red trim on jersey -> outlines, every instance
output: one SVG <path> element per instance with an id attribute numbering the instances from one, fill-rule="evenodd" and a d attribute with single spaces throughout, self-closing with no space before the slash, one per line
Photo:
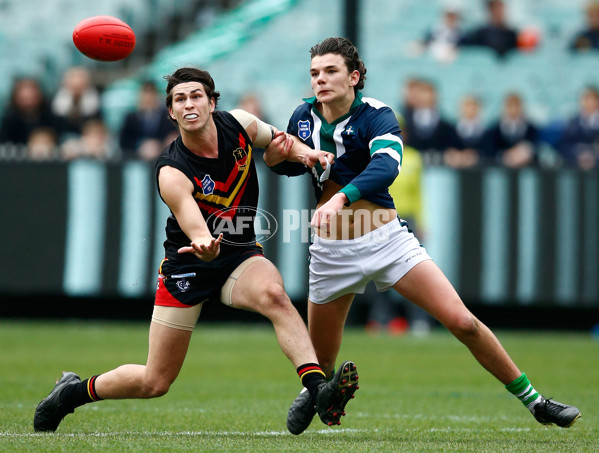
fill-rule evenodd
<path id="1" fill-rule="evenodd" d="M 230 220 L 235 216 L 238 207 L 242 197 L 247 187 L 248 182 L 250 178 L 246 178 L 243 184 L 235 198 L 232 203 L 232 207 L 225 212 L 220 211 L 223 208 L 219 208 L 208 204 L 204 201 L 200 199 L 196 199 L 196 202 L 200 208 L 205 210 L 210 214 L 215 214 L 218 218 L 222 218 Z"/>
<path id="2" fill-rule="evenodd" d="M 243 136 L 241 132 L 239 134 L 239 143 L 241 148 L 245 150 L 246 146 L 245 138 Z"/>
<path id="3" fill-rule="evenodd" d="M 231 171 L 228 177 L 226 182 L 222 182 L 218 181 L 215 182 L 215 190 L 218 190 L 227 193 L 229 190 L 231 186 L 236 179 L 240 172 L 239 168 L 236 164 L 233 169 Z"/>
<path id="4" fill-rule="evenodd" d="M 190 306 L 183 304 L 174 297 L 170 293 L 164 284 L 163 277 L 159 277 L 158 284 L 158 288 L 156 292 L 155 299 L 155 305 L 162 306 L 174 307 L 183 308 Z"/>
<path id="5" fill-rule="evenodd" d="M 233 201 L 232 205 L 236 207 L 234 209 L 236 212 L 236 208 L 240 205 L 239 204 L 247 186 L 247 184 L 250 178 L 248 176 L 244 182 L 237 195 Z"/>
<path id="6" fill-rule="evenodd" d="M 223 213 L 222 208 L 215 207 L 211 205 L 207 204 L 201 200 L 196 200 L 196 202 L 200 208 L 206 211 L 210 214 L 215 214 L 219 218 L 231 220 L 234 216 L 237 210 L 237 207 L 232 208 Z"/>

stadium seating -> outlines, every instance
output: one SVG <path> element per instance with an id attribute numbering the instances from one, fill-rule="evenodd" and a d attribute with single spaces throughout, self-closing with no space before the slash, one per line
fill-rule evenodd
<path id="1" fill-rule="evenodd" d="M 343 34 L 344 1 L 292 0 L 246 0 L 234 9 L 219 16 L 207 26 L 199 27 L 192 13 L 199 4 L 211 4 L 194 0 L 103 0 L 101 10 L 92 3 L 75 0 L 28 0 L 28 14 L 21 14 L 18 0 L 2 0 L 0 4 L 0 65 L 5 71 L 0 86 L 0 104 L 5 105 L 14 75 L 22 74 L 38 75 L 49 93 L 57 88 L 63 70 L 72 64 L 87 64 L 94 69 L 106 67 L 96 65 L 77 52 L 71 42 L 71 31 L 78 21 L 90 15 L 109 14 L 120 17 L 130 24 L 139 35 L 165 25 L 165 18 L 176 16 L 188 18 L 180 22 L 189 29 L 200 28 L 183 40 L 163 49 L 145 66 L 144 56 L 135 52 L 130 59 L 130 77 L 110 84 L 103 99 L 108 125 L 113 131 L 118 128 L 125 112 L 134 107 L 138 85 L 141 79 L 149 77 L 161 83 L 163 76 L 182 64 L 200 65 L 211 71 L 222 94 L 221 107 L 232 108 L 240 96 L 250 91 L 263 95 L 264 109 L 273 122 L 283 128 L 290 113 L 301 97 L 310 93 L 307 72 L 309 47 L 326 36 Z M 485 49 L 463 49 L 453 64 L 438 63 L 427 54 L 416 56 L 408 52 L 409 43 L 420 38 L 439 18 L 446 0 L 421 1 L 417 0 L 378 0 L 374 2 L 361 1 L 360 51 L 368 67 L 365 95 L 375 97 L 395 108 L 399 106 L 403 82 L 410 77 L 424 76 L 438 86 L 441 111 L 450 118 L 455 117 L 458 100 L 466 93 L 476 93 L 483 101 L 483 117 L 489 122 L 496 116 L 505 92 L 516 90 L 523 94 L 527 109 L 535 120 L 542 123 L 572 114 L 577 107 L 577 98 L 583 86 L 595 81 L 599 62 L 599 54 L 570 55 L 566 48 L 574 33 L 584 25 L 584 0 L 544 0 L 506 0 L 510 20 L 517 28 L 536 27 L 541 35 L 540 45 L 531 52 L 517 52 L 500 61 Z M 459 0 L 463 13 L 463 25 L 466 30 L 485 19 L 483 3 L 478 0 Z"/>
<path id="2" fill-rule="evenodd" d="M 3 75 L 0 85 L 0 106 L 4 106 L 9 96 L 13 78 L 24 75 L 38 77 L 49 94 L 56 91 L 64 69 L 76 64 L 84 64 L 92 66 L 94 63 L 77 52 L 72 43 L 72 31 L 78 22 L 87 17 L 97 15 L 111 15 L 121 18 L 131 25 L 138 36 L 142 36 L 149 28 L 161 25 L 159 21 L 187 8 L 193 3 L 198 3 L 191 0 L 179 0 L 175 2 L 168 0 L 103 0 L 100 6 L 92 2 L 83 2 L 79 0 L 54 0 L 50 2 L 42 0 L 27 0 L 26 12 L 23 11 L 23 2 L 16 0 L 1 0 L 0 5 L 0 63 Z M 163 14 L 155 14 L 159 10 Z"/>

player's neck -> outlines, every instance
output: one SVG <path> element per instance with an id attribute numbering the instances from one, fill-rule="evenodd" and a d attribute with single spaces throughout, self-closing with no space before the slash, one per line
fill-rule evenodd
<path id="1" fill-rule="evenodd" d="M 320 106 L 319 110 L 328 123 L 330 124 L 345 115 L 349 112 L 353 103 L 355 99 L 354 93 L 352 91 L 351 96 L 349 96 L 326 103 L 326 104 L 320 102 Z"/>
<path id="2" fill-rule="evenodd" d="M 190 131 L 181 130 L 181 135 L 182 141 L 186 148 L 198 156 L 210 158 L 218 158 L 218 136 L 215 123 L 211 120 L 202 129 Z"/>

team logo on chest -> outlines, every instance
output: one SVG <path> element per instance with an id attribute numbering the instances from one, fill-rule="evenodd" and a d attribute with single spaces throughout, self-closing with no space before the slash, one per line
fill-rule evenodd
<path id="1" fill-rule="evenodd" d="M 235 159 L 236 163 L 237 166 L 239 170 L 244 170 L 246 166 L 247 162 L 247 157 L 248 157 L 246 152 L 243 148 L 239 147 L 233 151 L 233 155 Z"/>
<path id="2" fill-rule="evenodd" d="M 209 195 L 213 193 L 215 187 L 215 183 L 212 179 L 209 174 L 206 174 L 202 180 L 202 191 L 204 195 Z"/>
<path id="3" fill-rule="evenodd" d="M 299 121 L 298 124 L 298 137 L 304 141 L 308 139 L 311 135 L 310 122 L 307 120 L 303 121 Z"/>

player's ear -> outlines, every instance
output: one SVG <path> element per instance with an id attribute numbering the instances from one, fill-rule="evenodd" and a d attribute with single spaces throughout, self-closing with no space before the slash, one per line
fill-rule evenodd
<path id="1" fill-rule="evenodd" d="M 357 85 L 360 79 L 360 72 L 356 70 L 354 70 L 350 75 L 350 86 L 354 86 Z"/>

